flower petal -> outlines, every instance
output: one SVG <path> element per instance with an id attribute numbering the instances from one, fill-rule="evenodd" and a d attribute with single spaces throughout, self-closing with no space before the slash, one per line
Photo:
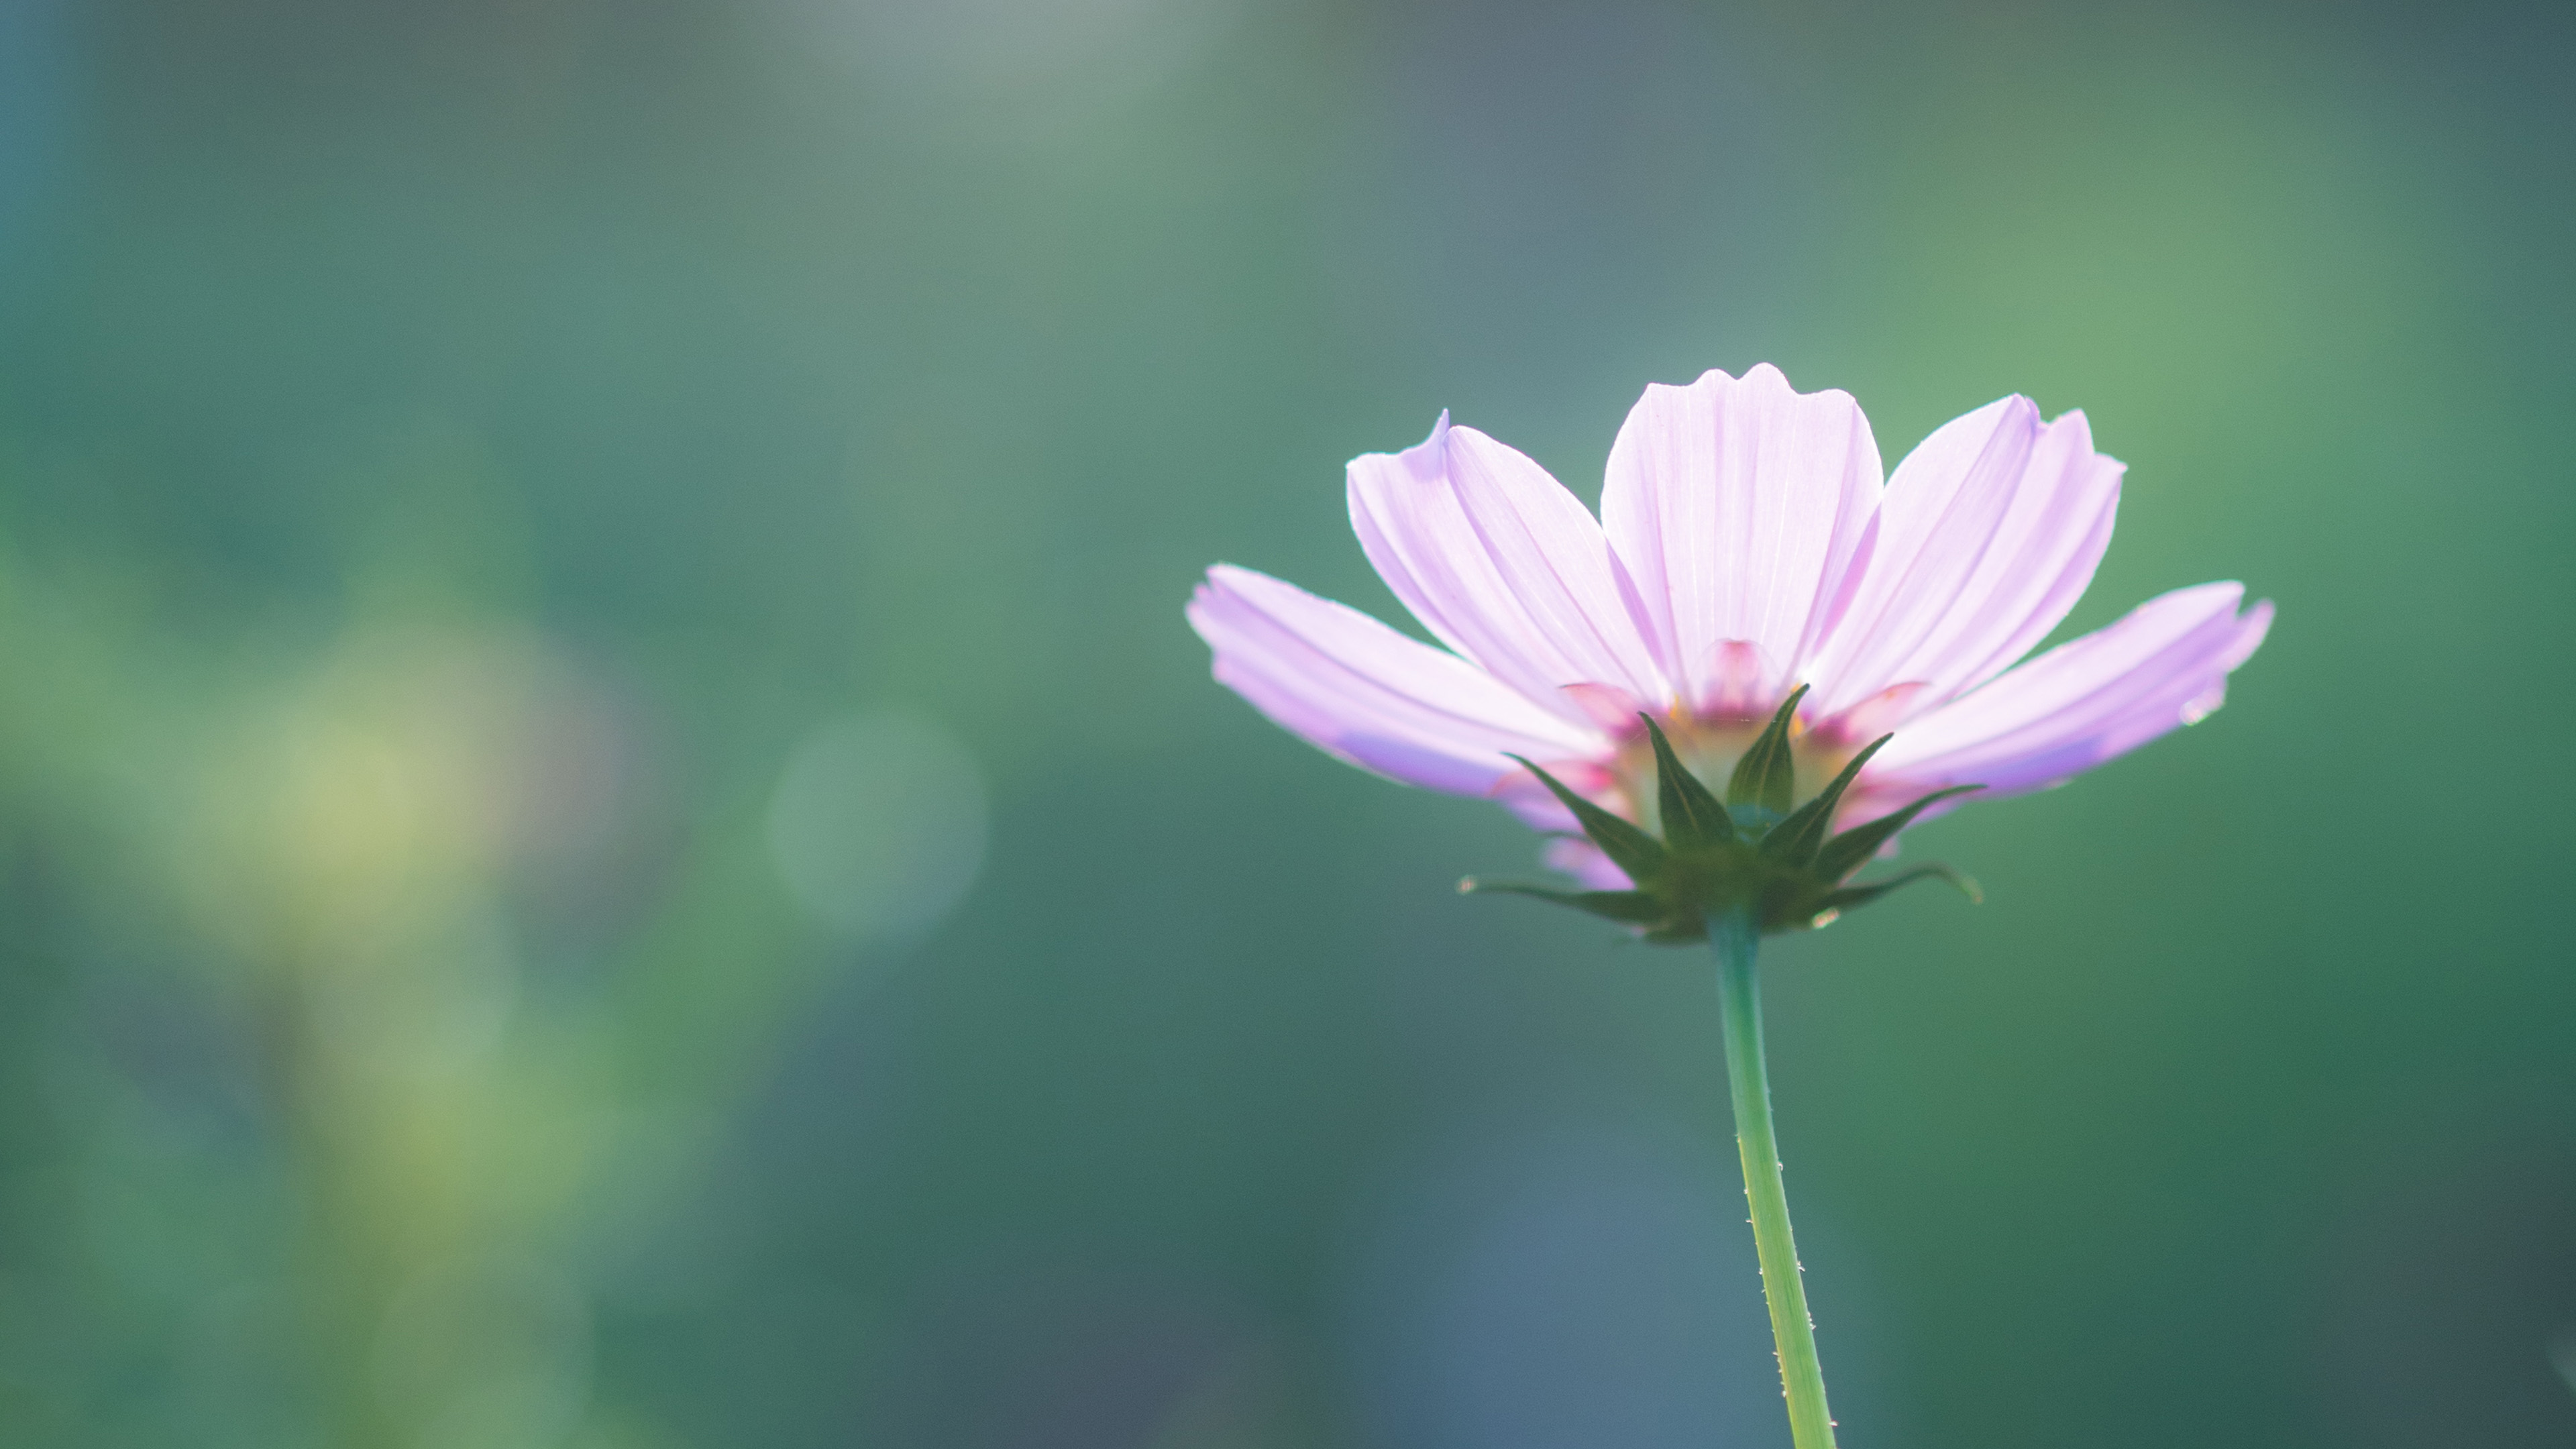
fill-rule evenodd
<path id="1" fill-rule="evenodd" d="M 2015 395 L 1945 424 L 1898 466 L 1880 503 L 1878 539 L 1851 603 L 1818 665 L 1814 713 L 1826 718 L 1899 684 L 1921 684 L 1910 711 L 1919 716 L 1991 678 L 2044 638 L 2080 597 L 2110 540 L 2123 465 L 2093 451 L 2088 424 L 2079 410 L 2043 426 L 2033 404 Z"/>
<path id="2" fill-rule="evenodd" d="M 2243 586 L 2227 581 L 2178 590 L 2148 601 L 2114 624 L 2055 648 L 1903 729 L 1875 760 L 1866 778 L 1872 808 L 1847 811 L 1849 819 L 1866 819 L 1931 790 L 1954 784 L 1982 783 L 1990 794 L 2021 792 L 2053 784 L 2205 716 L 2223 701 L 2227 676 L 2257 649 L 2274 612 L 2266 600 L 2239 615 Z"/>
<path id="3" fill-rule="evenodd" d="M 1214 675 L 1277 723 L 1340 758 L 1401 781 L 1459 794 L 1484 794 L 1518 769 L 1506 752 L 1542 759 L 1603 753 L 1608 746 L 1597 730 L 1568 724 L 1462 659 L 1405 636 L 1371 617 L 1252 570 L 1219 564 L 1195 592 L 1186 612 L 1192 625 L 1215 652 Z"/>
<path id="4" fill-rule="evenodd" d="M 1713 370 L 1688 387 L 1650 386 L 1631 412 L 1610 453 L 1602 505 L 1603 526 L 1635 585 L 1667 672 L 1692 707 L 1704 706 L 1727 684 L 1726 671 L 1747 657 L 1759 657 L 1773 676 L 1758 682 L 1762 712 L 1795 680 L 1832 625 L 1867 537 L 1881 489 L 1880 459 L 1866 421 L 1852 397 L 1838 390 L 1800 395 L 1767 363 L 1737 379 Z"/>
<path id="5" fill-rule="evenodd" d="M 1348 465 L 1348 491 L 1353 525 L 1372 563 L 1407 607 L 1443 642 L 1553 713 L 1582 724 L 1590 720 L 1581 702 L 1562 693 L 1568 685 L 1591 684 L 1616 688 L 1639 700 L 1664 701 L 1671 693 L 1630 607 L 1631 589 L 1591 513 L 1532 460 L 1470 428 L 1451 427 L 1445 413 L 1427 441 L 1399 454 L 1367 454 Z"/>

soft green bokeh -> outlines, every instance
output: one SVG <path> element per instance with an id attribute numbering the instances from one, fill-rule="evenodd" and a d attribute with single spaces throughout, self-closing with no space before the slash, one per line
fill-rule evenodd
<path id="1" fill-rule="evenodd" d="M 1304 749 L 1212 683 L 1178 610 L 1198 569 L 1223 557 L 1394 616 L 1345 525 L 1340 462 L 1417 440 L 1442 408 L 1531 452 L 1586 496 L 1640 386 L 1763 361 L 1861 398 L 1890 461 L 1942 420 L 2011 390 L 2087 414 L 2130 473 L 2117 540 L 2071 631 L 2172 586 L 2236 576 L 2282 612 L 2222 714 L 2062 791 L 1956 814 L 1909 845 L 1974 872 L 1990 904 L 1923 891 L 1775 949 L 1767 986 L 1781 1130 L 1835 1406 L 1862 1449 L 2554 1445 L 2576 1426 L 2576 912 L 2563 871 L 2576 510 L 2555 434 L 2576 380 L 2576 33 L 2563 10 L 1454 3 L 1392 8 L 1247 0 L 473 0 L 431 7 L 21 0 L 0 19 L 0 1440 L 25 1445 L 1016 1449 L 1464 1449 L 1786 1443 L 1731 1158 L 1710 963 L 1522 902 L 1457 898 L 1459 874 L 1525 869 L 1534 843 L 1495 808 L 1397 789 Z"/>

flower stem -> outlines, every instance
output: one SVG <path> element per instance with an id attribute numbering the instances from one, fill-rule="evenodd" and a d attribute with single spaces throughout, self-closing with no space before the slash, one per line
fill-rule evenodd
<path id="1" fill-rule="evenodd" d="M 1833 1449 L 1834 1435 L 1789 1219 L 1772 1118 L 1761 1032 L 1757 955 L 1759 928 L 1750 912 L 1738 910 L 1710 922 L 1710 935 L 1719 956 L 1724 1039 L 1739 1150 L 1795 1449 Z"/>

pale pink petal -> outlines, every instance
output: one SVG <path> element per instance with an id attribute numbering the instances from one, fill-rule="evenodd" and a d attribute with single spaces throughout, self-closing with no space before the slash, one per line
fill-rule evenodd
<path id="1" fill-rule="evenodd" d="M 1723 718 L 1766 718 L 1776 707 L 1784 677 L 1759 646 L 1748 640 L 1727 640 L 1718 645 L 1704 682 L 1694 691 L 1693 706 L 1703 716 Z"/>
<path id="2" fill-rule="evenodd" d="M 2227 676 L 2259 647 L 2273 614 L 2268 600 L 2238 614 L 2243 586 L 2228 581 L 2181 589 L 2153 599 L 2102 630 L 2064 644 L 1901 729 L 1864 775 L 1867 803 L 1856 802 L 1846 820 L 1864 819 L 1948 784 L 1985 784 L 1981 799 L 2051 785 L 2207 715 L 2223 701 Z"/>
<path id="3" fill-rule="evenodd" d="M 1573 722 L 1591 723 L 1584 702 L 1563 693 L 1571 685 L 1603 685 L 1644 701 L 1666 701 L 1671 692 L 1629 605 L 1630 590 L 1597 522 L 1582 504 L 1529 458 L 1469 428 L 1450 426 L 1445 414 L 1427 441 L 1402 453 L 1365 455 L 1348 465 L 1349 499 L 1353 525 L 1373 565 L 1408 608 L 1441 640 L 1548 710 Z"/>
<path id="4" fill-rule="evenodd" d="M 1542 760 L 1599 753 L 1607 744 L 1597 731 L 1564 722 L 1464 660 L 1407 637 L 1373 618 L 1255 571 L 1219 564 L 1195 592 L 1186 612 L 1191 624 L 1215 652 L 1214 674 L 1277 723 L 1338 757 L 1399 780 L 1453 793 L 1483 795 L 1519 769 L 1506 756 L 1507 751 Z"/>
<path id="5" fill-rule="evenodd" d="M 1816 743 L 1831 748 L 1853 751 L 1887 734 L 1917 712 L 1916 702 L 1930 686 L 1920 681 L 1896 685 L 1813 722 L 1811 726 Z"/>
<path id="6" fill-rule="evenodd" d="M 1541 853 L 1544 863 L 1551 868 L 1573 877 L 1586 889 L 1616 891 L 1633 890 L 1634 882 L 1597 847 L 1588 840 L 1578 837 L 1566 837 L 1550 840 Z"/>
<path id="7" fill-rule="evenodd" d="M 1639 730 L 1639 715 L 1645 711 L 1647 703 L 1624 690 L 1601 684 L 1582 683 L 1565 686 L 1561 692 L 1582 711 L 1584 717 L 1600 729 L 1614 737 Z"/>
<path id="8" fill-rule="evenodd" d="M 2026 652 L 2060 622 L 2089 582 L 2111 535 L 2123 464 L 2094 452 L 2084 416 L 2073 411 L 2044 426 L 2033 404 L 2014 395 L 1953 421 L 1932 434 L 1898 466 L 1879 505 L 1879 536 L 1850 606 L 1818 661 L 1810 714 L 1828 718 L 1900 684 L 1918 684 L 1910 709 L 1921 715 L 1992 677 Z"/>
<path id="9" fill-rule="evenodd" d="M 1667 673 L 1692 706 L 1707 705 L 1731 684 L 1746 658 L 1759 658 L 1771 675 L 1757 685 L 1764 707 L 1797 678 L 1849 595 L 1845 587 L 1865 546 L 1881 487 L 1880 459 L 1865 418 L 1849 395 L 1838 390 L 1800 395 L 1767 363 L 1736 379 L 1714 370 L 1687 387 L 1651 385 L 1629 415 L 1610 454 L 1602 503 L 1603 526 L 1632 579 Z"/>

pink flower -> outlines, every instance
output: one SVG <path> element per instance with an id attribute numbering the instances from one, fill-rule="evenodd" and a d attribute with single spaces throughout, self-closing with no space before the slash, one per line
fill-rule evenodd
<path id="1" fill-rule="evenodd" d="M 1277 723 L 1342 759 L 1400 781 L 1458 794 L 1493 796 L 1557 840 L 1549 860 L 1598 888 L 1625 887 L 1626 877 L 1576 831 L 1574 816 L 1508 755 L 1525 756 L 1592 801 L 1656 830 L 1656 764 L 1638 714 L 1652 711 L 1693 774 L 1719 788 L 1776 707 L 1800 683 L 1811 686 L 1794 719 L 1797 798 L 1812 796 L 1874 738 L 1893 732 L 1844 797 L 1836 822 L 1847 828 L 1947 786 L 1981 783 L 1992 796 L 2045 788 L 2210 713 L 2268 629 L 2269 602 L 2241 611 L 2240 584 L 2210 583 L 2157 596 L 2113 624 L 2016 665 L 2081 596 L 2111 536 L 2123 464 L 2095 452 L 2080 411 L 2044 423 L 2026 398 L 2007 397 L 1938 428 L 1885 481 L 1869 427 L 1852 397 L 1838 390 L 1801 395 L 1767 364 L 1738 379 L 1714 370 L 1689 387 L 1649 386 L 1610 453 L 1599 520 L 1527 456 L 1444 417 L 1420 446 L 1348 465 L 1350 517 L 1372 565 L 1445 651 L 1272 577 L 1226 564 L 1210 569 L 1187 614 L 1214 652 L 1214 674 Z"/>

